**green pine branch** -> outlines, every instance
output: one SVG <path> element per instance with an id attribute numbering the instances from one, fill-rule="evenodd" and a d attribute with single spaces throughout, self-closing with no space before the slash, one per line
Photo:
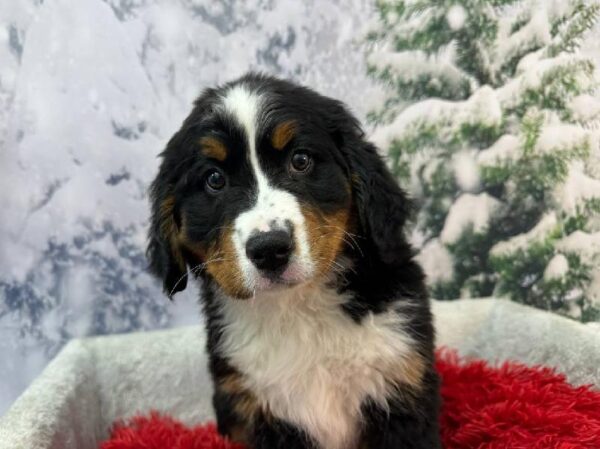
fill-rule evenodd
<path id="1" fill-rule="evenodd" d="M 600 16 L 600 4 L 595 2 L 590 5 L 589 2 L 581 1 L 575 7 L 571 16 L 563 21 L 555 27 L 556 32 L 556 36 L 553 43 L 548 47 L 546 52 L 549 57 L 555 56 L 563 52 L 567 52 L 571 53 L 575 51 L 579 48 L 583 35 L 595 25 Z"/>

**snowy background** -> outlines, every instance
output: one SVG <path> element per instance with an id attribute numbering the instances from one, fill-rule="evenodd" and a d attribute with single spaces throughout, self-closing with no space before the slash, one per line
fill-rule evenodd
<path id="1" fill-rule="evenodd" d="M 0 0 L 0 282 L 0 415 L 70 338 L 88 335 L 147 330 L 198 322 L 197 293 L 191 286 L 171 304 L 164 297 L 157 282 L 145 272 L 144 250 L 148 212 L 146 189 L 157 168 L 157 155 L 188 112 L 192 101 L 204 87 L 227 81 L 252 68 L 292 78 L 347 102 L 362 120 L 383 94 L 367 76 L 363 35 L 375 12 L 371 0 L 354 0 Z M 590 36 L 584 49 L 600 58 L 600 40 Z"/>
<path id="2" fill-rule="evenodd" d="M 188 112 L 192 101 L 204 87 L 227 81 L 252 68 L 291 77 L 347 101 L 361 118 L 365 116 L 369 85 L 363 65 L 363 54 L 355 43 L 372 7 L 368 1 L 224 0 L 49 0 L 45 1 L 7 0 L 0 1 L 0 223 L 0 415 L 69 338 L 91 335 L 160 328 L 197 322 L 196 292 L 190 288 L 172 304 L 163 296 L 158 283 L 145 272 L 144 248 L 148 213 L 146 189 L 157 169 L 157 155 Z"/>

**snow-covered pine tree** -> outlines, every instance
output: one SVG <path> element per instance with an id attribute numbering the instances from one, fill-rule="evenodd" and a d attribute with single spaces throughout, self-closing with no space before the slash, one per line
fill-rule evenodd
<path id="1" fill-rule="evenodd" d="M 600 13 L 600 3 L 577 0 L 378 0 L 379 19 L 368 37 L 372 44 L 368 60 L 369 73 L 386 87 L 381 107 L 368 116 L 377 127 L 373 137 L 388 154 L 393 172 L 410 189 L 420 208 L 412 231 L 435 298 L 505 295 L 513 300 L 562 313 L 584 321 L 600 320 L 600 170 L 599 139 L 600 103 L 594 95 L 598 80 L 594 62 L 580 53 L 578 46 L 584 33 L 593 27 Z"/>

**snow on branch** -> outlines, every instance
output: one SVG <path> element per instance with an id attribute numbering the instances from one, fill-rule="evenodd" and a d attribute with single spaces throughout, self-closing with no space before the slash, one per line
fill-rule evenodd
<path id="1" fill-rule="evenodd" d="M 440 128 L 438 139 L 443 140 L 445 136 L 453 136 L 462 125 L 469 124 L 478 124 L 491 127 L 500 125 L 502 118 L 502 111 L 494 90 L 488 86 L 484 86 L 476 91 L 468 100 L 461 102 L 455 102 L 436 99 L 429 99 L 410 106 L 398 115 L 390 124 L 379 127 L 373 135 L 374 141 L 381 146 L 386 147 L 391 144 L 393 140 L 399 136 L 406 138 L 407 133 L 418 132 L 422 129 L 428 127 Z"/>
<path id="2" fill-rule="evenodd" d="M 460 196 L 451 207 L 448 213 L 444 226 L 440 235 L 441 242 L 448 244 L 455 243 L 463 233 L 467 227 L 471 227 L 474 233 L 479 233 L 484 232 L 487 228 L 490 220 L 502 203 L 486 193 L 482 193 L 477 195 L 467 193 Z"/>

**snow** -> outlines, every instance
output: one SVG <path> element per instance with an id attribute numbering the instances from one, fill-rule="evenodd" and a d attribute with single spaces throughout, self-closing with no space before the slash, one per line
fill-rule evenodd
<path id="1" fill-rule="evenodd" d="M 564 211 L 571 215 L 577 212 L 577 209 L 581 207 L 586 200 L 596 199 L 600 199 L 600 180 L 592 178 L 583 173 L 583 168 L 582 164 L 572 164 L 564 184 L 559 185 L 554 189 L 553 194 L 554 201 L 560 210 Z"/>
<path id="2" fill-rule="evenodd" d="M 391 51 L 387 46 L 368 54 L 367 63 L 379 71 L 390 70 L 392 74 L 400 78 L 404 81 L 414 81 L 425 75 L 430 75 L 436 77 L 442 78 L 457 85 L 461 84 L 467 77 L 465 73 L 457 68 L 453 62 L 455 55 L 454 46 L 450 45 L 438 53 L 432 55 L 428 55 L 424 52 L 420 51 L 407 51 L 401 52 Z"/>
<path id="3" fill-rule="evenodd" d="M 498 30 L 493 53 L 490 57 L 492 73 L 497 73 L 504 64 L 513 58 L 528 52 L 518 63 L 517 73 L 522 73 L 528 69 L 534 67 L 545 54 L 545 47 L 553 42 L 551 31 L 553 24 L 572 13 L 578 2 L 561 0 L 541 0 L 543 1 L 522 2 L 507 8 L 502 9 L 498 14 Z M 525 24 L 516 31 L 513 31 L 513 27 L 517 21 L 526 20 Z M 529 51 L 535 48 L 542 48 L 534 52 Z"/>
<path id="4" fill-rule="evenodd" d="M 588 284 L 584 293 L 593 305 L 600 308 L 600 231 L 592 232 L 587 232 L 578 230 L 559 240 L 556 245 L 557 249 L 565 253 L 574 253 L 578 255 L 583 263 L 591 267 L 591 273 L 592 281 Z"/>
<path id="5" fill-rule="evenodd" d="M 451 244 L 456 242 L 467 228 L 471 227 L 474 233 L 483 233 L 487 228 L 490 220 L 502 203 L 485 192 L 477 195 L 466 193 L 460 196 L 451 206 L 439 238 L 443 244 Z"/>
<path id="6" fill-rule="evenodd" d="M 573 115 L 574 120 L 584 123 L 597 122 L 600 118 L 600 101 L 594 96 L 586 94 L 582 94 L 573 98 L 568 107 Z"/>
<path id="7" fill-rule="evenodd" d="M 439 135 L 441 139 L 452 136 L 461 125 L 470 124 L 477 124 L 487 126 L 495 126 L 500 124 L 502 119 L 502 111 L 494 90 L 488 86 L 484 86 L 479 89 L 468 99 L 462 102 L 456 102 L 437 99 L 429 99 L 413 104 L 400 113 L 390 124 L 378 127 L 372 135 L 372 139 L 381 147 L 387 147 L 396 138 L 404 133 L 409 133 L 420 126 L 429 125 L 444 124 L 444 135 Z"/>
<path id="8" fill-rule="evenodd" d="M 449 281 L 453 278 L 453 258 L 443 243 L 441 243 L 439 239 L 435 238 L 427 242 L 416 257 L 417 261 L 420 263 L 427 274 L 428 282 L 434 283 Z"/>
<path id="9" fill-rule="evenodd" d="M 477 190 L 479 186 L 479 171 L 475 151 L 462 151 L 456 154 L 455 154 L 452 160 L 453 169 L 456 182 L 463 192 L 473 192 Z"/>
<path id="10" fill-rule="evenodd" d="M 538 50 L 528 53 L 523 57 L 519 61 L 516 68 L 516 75 L 522 75 L 529 70 L 535 71 L 536 67 L 545 57 L 545 47 Z"/>
<path id="11" fill-rule="evenodd" d="M 597 268 L 592 275 L 592 280 L 589 285 L 586 291 L 586 295 L 587 295 L 590 301 L 596 308 L 600 307 L 600 269 Z M 598 328 L 599 333 L 600 331 L 600 322 L 595 323 Z"/>
<path id="12" fill-rule="evenodd" d="M 144 252 L 148 214 L 146 190 L 158 166 L 157 156 L 190 109 L 191 103 L 203 88 L 230 80 L 251 68 L 292 78 L 347 102 L 362 120 L 369 107 L 363 100 L 376 90 L 367 78 L 363 52 L 356 41 L 373 9 L 368 0 L 317 2 L 273 1 L 151 0 L 89 0 L 0 2 L 0 193 L 0 344 L 0 414 L 70 337 L 157 328 L 198 322 L 197 289 L 190 287 L 171 304 L 165 299 L 159 283 L 147 273 Z"/>
<path id="13" fill-rule="evenodd" d="M 467 100 L 467 104 L 470 106 L 469 110 L 465 112 L 465 118 L 463 121 L 466 123 L 479 123 L 489 127 L 498 125 L 501 123 L 503 116 L 501 105 L 498 100 L 496 92 L 495 90 L 488 86 L 482 86 Z"/>
<path id="14" fill-rule="evenodd" d="M 498 71 L 506 62 L 526 50 L 543 46 L 551 42 L 550 24 L 547 9 L 542 5 L 533 12 L 528 23 L 517 31 L 511 34 L 511 29 L 515 19 L 513 16 L 507 16 L 499 20 L 498 29 L 498 36 L 496 42 L 496 47 L 492 56 L 494 72 Z"/>
<path id="15" fill-rule="evenodd" d="M 552 71 L 562 67 L 572 67 L 590 60 L 586 57 L 581 55 L 563 53 L 553 58 L 538 59 L 542 56 L 542 49 L 539 52 L 530 54 L 529 56 L 521 61 L 517 68 L 518 76 L 512 79 L 495 91 L 503 108 L 509 108 L 514 107 L 518 104 L 522 97 L 523 93 L 530 89 L 537 89 L 545 79 Z M 585 76 L 581 75 L 577 81 L 583 90 L 593 87 L 594 81 L 594 77 Z"/>
<path id="16" fill-rule="evenodd" d="M 600 259 L 600 231 L 590 233 L 578 230 L 565 237 L 564 237 L 557 242 L 556 247 L 558 250 L 566 253 L 575 253 L 581 256 L 584 263 L 589 263 L 600 262 L 599 257 Z"/>
<path id="17" fill-rule="evenodd" d="M 591 267 L 591 281 L 583 293 L 591 302 L 595 307 L 600 307 L 600 232 L 594 232 L 576 231 L 557 241 L 556 248 L 565 253 L 574 253 L 578 255 L 583 263 Z"/>
<path id="18" fill-rule="evenodd" d="M 555 211 L 551 211 L 546 213 L 532 229 L 525 233 L 520 234 L 505 241 L 502 241 L 493 246 L 490 252 L 491 256 L 498 257 L 507 256 L 519 250 L 526 250 L 533 242 L 542 242 L 557 225 L 558 220 Z"/>
<path id="19" fill-rule="evenodd" d="M 466 11 L 463 6 L 457 4 L 452 6 L 451 6 L 446 14 L 446 19 L 450 28 L 454 31 L 461 30 L 459 29 L 463 28 L 468 17 L 468 13 Z"/>
<path id="20" fill-rule="evenodd" d="M 505 134 L 498 139 L 491 147 L 481 151 L 477 154 L 477 163 L 482 166 L 491 166 L 496 165 L 516 159 L 519 155 L 520 143 L 519 139 L 515 135 Z"/>
<path id="21" fill-rule="evenodd" d="M 578 4 L 578 2 L 559 0 L 544 0 L 543 5 L 546 9 L 550 20 L 554 21 L 567 16 L 573 9 L 574 6 Z"/>
<path id="22" fill-rule="evenodd" d="M 443 11 L 440 8 L 424 7 L 420 0 L 410 0 L 403 2 L 407 11 L 412 11 L 409 16 L 404 16 L 402 22 L 397 24 L 392 30 L 385 30 L 392 34 L 398 36 L 409 36 L 418 31 L 428 26 L 431 21 L 438 19 L 440 15 Z M 397 6 L 397 2 L 391 2 L 391 9 L 395 9 Z"/>
<path id="23" fill-rule="evenodd" d="M 566 257 L 562 254 L 557 254 L 551 259 L 546 268 L 544 272 L 544 280 L 548 281 L 555 279 L 560 279 L 568 273 L 569 267 L 568 261 Z"/>
<path id="24" fill-rule="evenodd" d="M 577 148 L 583 148 L 587 146 L 591 148 L 598 148 L 600 137 L 600 133 L 586 129 L 579 125 L 560 123 L 550 123 L 542 127 L 538 140 L 536 142 L 536 151 L 541 154 L 546 153 L 552 153 L 558 151 L 571 150 Z"/>

